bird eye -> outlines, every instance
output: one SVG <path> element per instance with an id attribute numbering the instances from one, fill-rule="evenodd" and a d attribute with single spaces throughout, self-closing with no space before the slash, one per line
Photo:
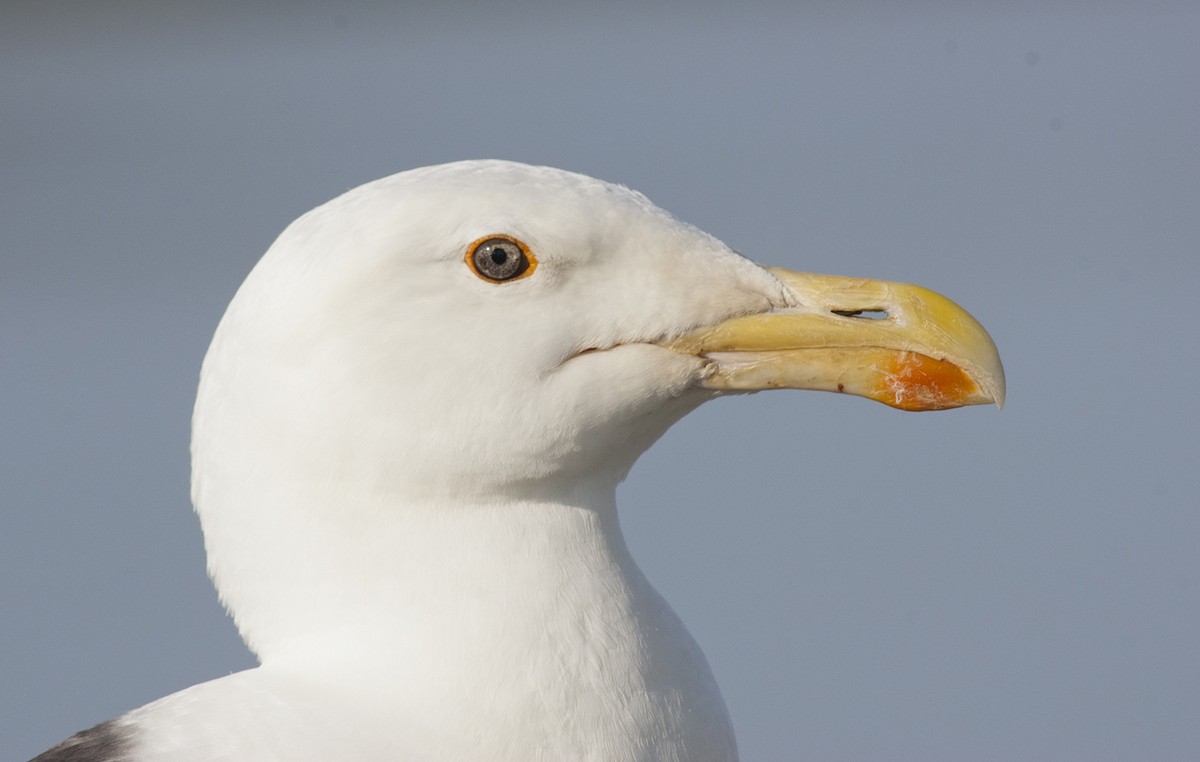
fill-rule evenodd
<path id="1" fill-rule="evenodd" d="M 466 260 L 474 273 L 485 280 L 498 283 L 513 280 L 531 274 L 536 265 L 536 260 L 522 242 L 507 236 L 491 236 L 475 242 L 468 250 Z"/>

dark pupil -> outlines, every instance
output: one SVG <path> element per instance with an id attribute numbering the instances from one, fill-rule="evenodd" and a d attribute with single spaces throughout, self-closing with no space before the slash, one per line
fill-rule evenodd
<path id="1" fill-rule="evenodd" d="M 507 252 L 498 247 L 492 250 L 490 257 L 494 264 L 499 265 L 504 264 L 508 257 Z"/>

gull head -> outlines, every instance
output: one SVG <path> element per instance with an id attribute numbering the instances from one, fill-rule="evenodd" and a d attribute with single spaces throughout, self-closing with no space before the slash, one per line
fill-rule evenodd
<path id="1" fill-rule="evenodd" d="M 378 518 L 436 513 L 439 506 L 541 502 L 585 506 L 605 505 L 637 457 L 679 418 L 714 395 L 777 388 L 804 388 L 856 394 L 907 410 L 936 409 L 1003 400 L 1003 374 L 994 345 L 972 316 L 942 296 L 910 285 L 767 270 L 626 188 L 565 171 L 498 161 L 469 161 L 408 171 L 361 186 L 300 217 L 282 233 L 239 290 L 222 320 L 204 363 L 194 420 L 193 496 L 203 525 L 214 579 L 252 646 L 261 653 L 273 638 L 245 612 L 270 611 L 284 589 L 305 588 L 306 563 L 324 572 L 321 555 L 353 556 L 347 527 L 380 526 Z"/>
<path id="2" fill-rule="evenodd" d="M 715 392 L 698 385 L 711 364 L 698 353 L 674 351 L 662 343 L 736 316 L 766 313 L 790 305 L 792 297 L 781 280 L 696 228 L 683 224 L 632 190 L 559 170 L 493 161 L 465 162 L 406 172 L 359 187 L 300 218 L 281 235 L 242 286 L 222 322 L 204 366 L 196 420 L 197 475 L 203 480 L 209 446 L 244 445 L 241 462 L 275 463 L 291 473 L 412 499 L 543 492 L 563 485 L 620 480 L 638 454 L 675 420 Z"/>

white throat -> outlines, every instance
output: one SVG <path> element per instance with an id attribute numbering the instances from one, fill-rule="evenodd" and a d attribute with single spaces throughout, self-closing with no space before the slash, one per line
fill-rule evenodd
<path id="1" fill-rule="evenodd" d="M 269 562 L 290 564 L 289 569 L 242 569 L 254 579 L 276 579 L 275 589 L 233 591 L 233 612 L 270 672 L 298 675 L 374 712 L 385 711 L 468 753 L 493 754 L 506 743 L 533 744 L 545 758 L 583 758 L 601 744 L 622 753 L 616 759 L 672 759 L 721 750 L 713 759 L 734 758 L 734 739 L 725 708 L 704 656 L 670 608 L 646 580 L 626 550 L 610 487 L 561 501 L 400 505 L 343 495 L 324 495 L 332 504 L 305 506 L 289 500 L 268 511 L 261 504 L 241 514 L 275 523 Z M 217 580 L 227 578 L 217 557 Z M 320 495 L 309 487 L 307 500 Z"/>

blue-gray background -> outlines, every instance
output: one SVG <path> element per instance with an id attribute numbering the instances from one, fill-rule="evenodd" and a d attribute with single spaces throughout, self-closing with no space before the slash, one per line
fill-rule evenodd
<path id="1" fill-rule="evenodd" d="M 835 395 L 784 392 L 717 401 L 688 418 L 645 456 L 622 490 L 623 520 L 635 556 L 699 639 L 724 689 L 745 759 L 1196 759 L 1200 753 L 1200 415 L 1196 294 L 1200 265 L 1200 11 L 1181 3 L 1096 4 L 822 3 L 717 6 L 556 3 L 501 9 L 493 5 L 291 5 L 251 11 L 235 3 L 6 3 L 0 13 L 0 759 L 26 758 L 72 732 L 169 692 L 253 664 L 205 578 L 201 538 L 187 499 L 189 414 L 199 363 L 223 307 L 260 253 L 293 217 L 356 184 L 405 168 L 463 158 L 496 157 L 555 165 L 630 185 L 762 263 L 918 282 L 951 295 L 984 321 L 1000 346 L 1009 376 L 1009 407 L 914 415 Z"/>

